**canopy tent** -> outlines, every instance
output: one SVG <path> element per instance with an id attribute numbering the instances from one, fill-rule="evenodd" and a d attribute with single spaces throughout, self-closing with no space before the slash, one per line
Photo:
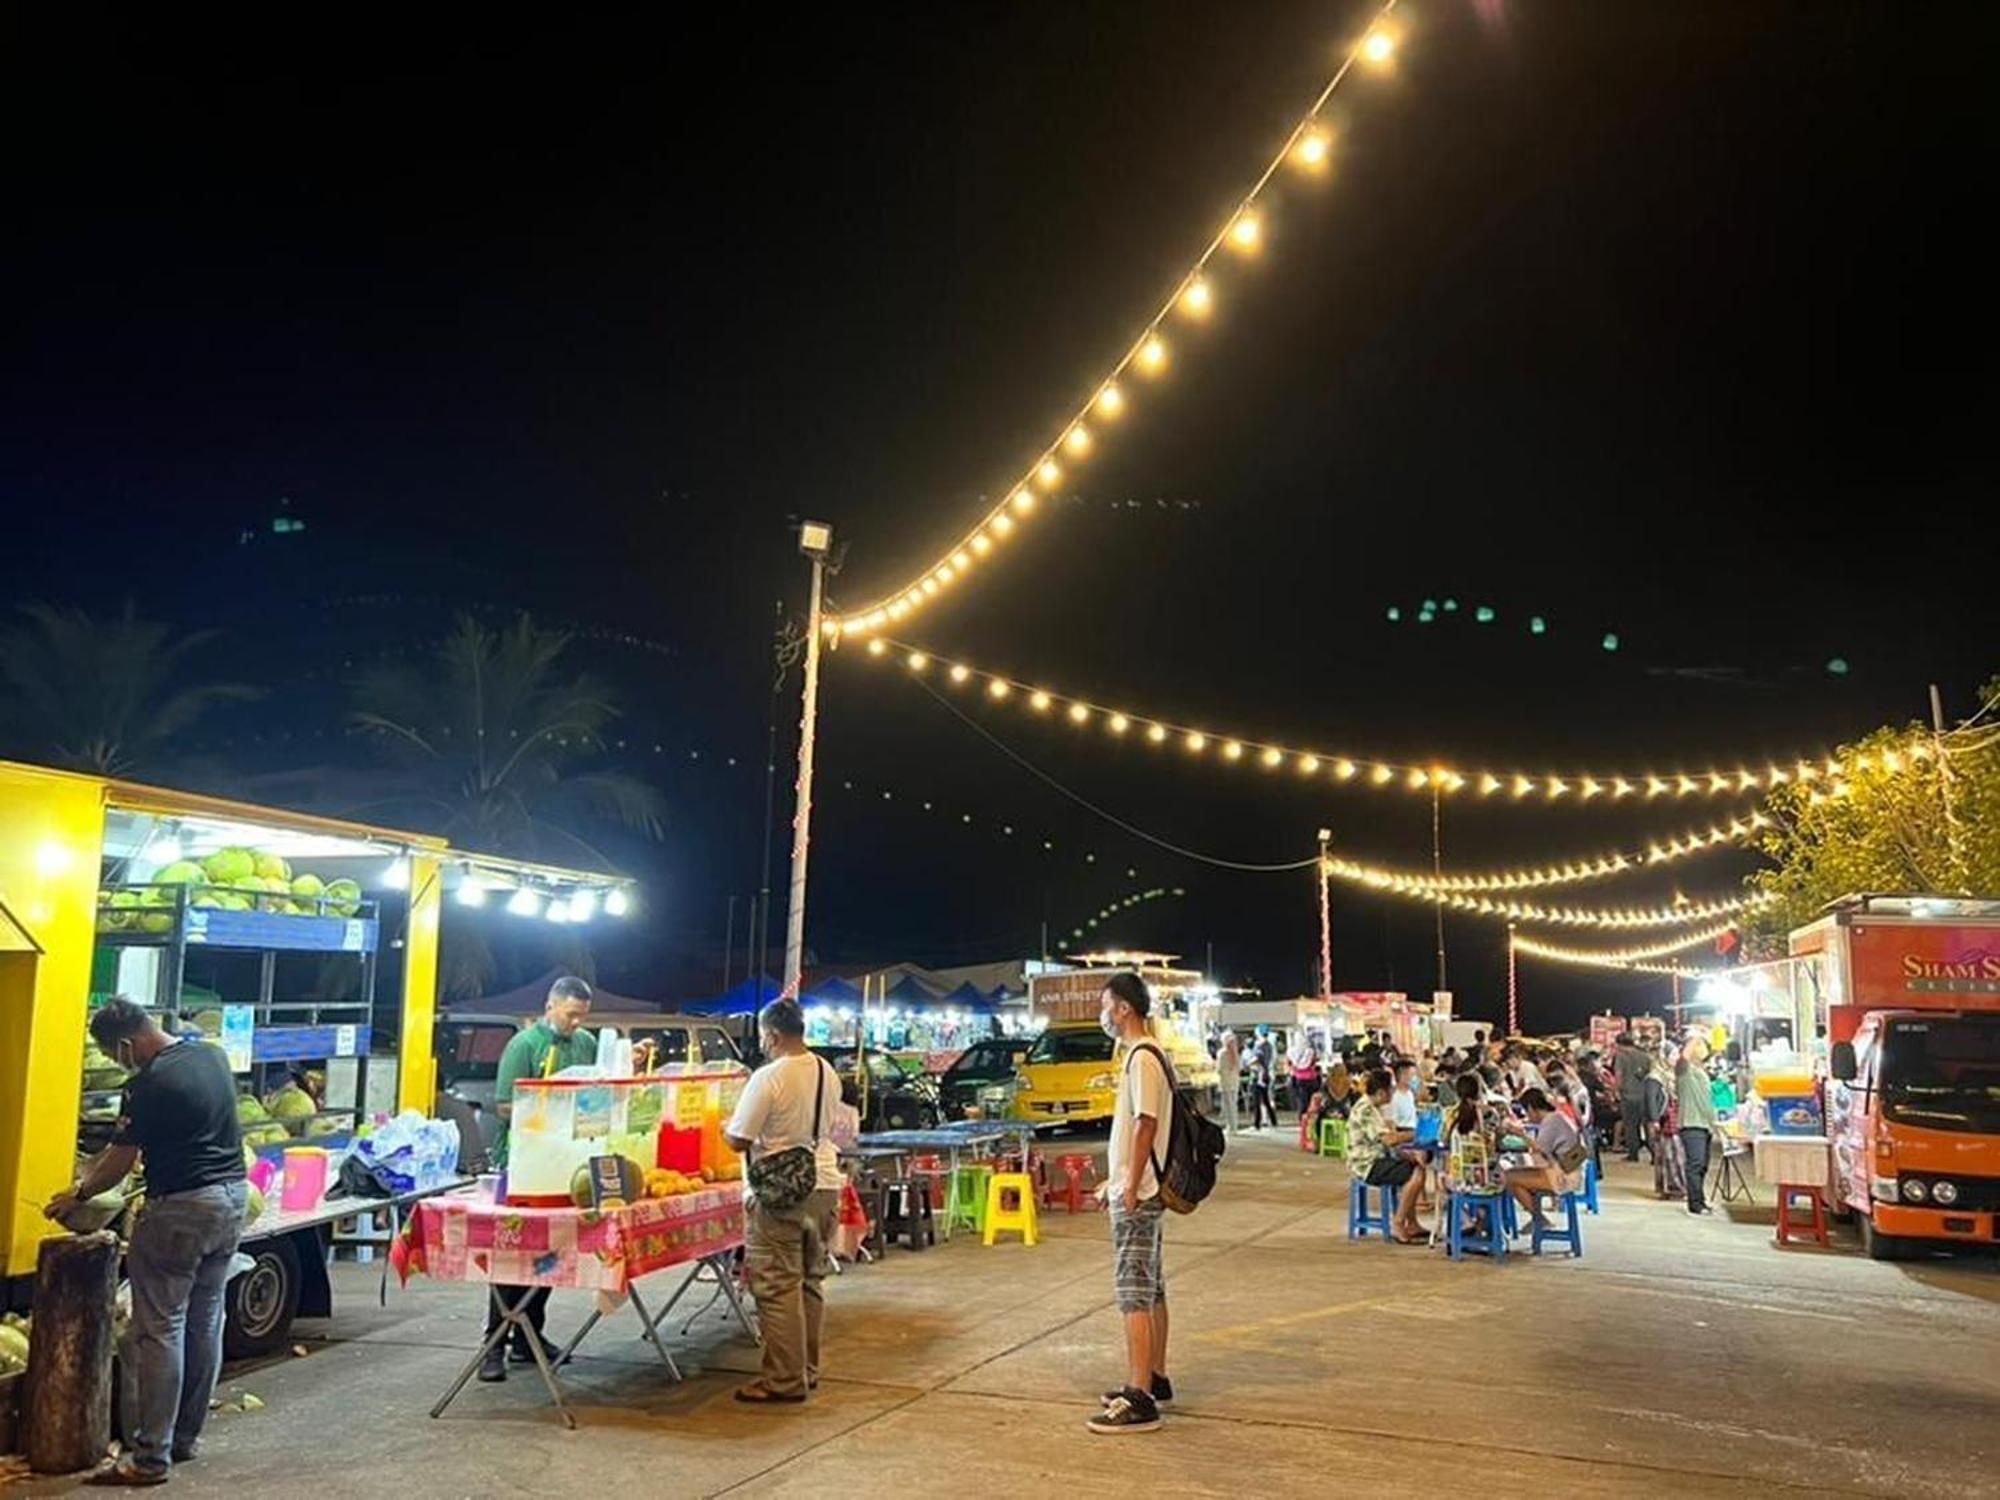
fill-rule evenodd
<path id="1" fill-rule="evenodd" d="M 763 1005 L 780 994 L 783 988 L 767 975 L 758 980 L 746 979 L 719 995 L 685 1004 L 681 1009 L 690 1014 L 718 1017 L 749 1016 L 760 1011 Z"/>
<path id="2" fill-rule="evenodd" d="M 924 1007 L 934 1006 L 942 999 L 941 992 L 925 984 L 914 975 L 906 975 L 894 984 L 880 999 L 888 1004 Z"/>
<path id="3" fill-rule="evenodd" d="M 468 1013 L 495 1013 L 527 1017 L 541 1014 L 545 1008 L 549 989 L 566 971 L 552 968 L 534 980 L 508 991 L 476 998 L 450 1001 L 443 1009 Z M 593 984 L 593 1008 L 608 1011 L 657 1011 L 663 1009 L 661 1002 L 623 996 Z"/>
<path id="4" fill-rule="evenodd" d="M 861 989 L 837 975 L 814 982 L 802 992 L 801 998 L 805 1003 L 834 1006 L 844 1005 L 859 1006 L 864 996 Z"/>
<path id="5" fill-rule="evenodd" d="M 998 1009 L 998 1001 L 981 992 L 971 981 L 965 981 L 943 997 L 941 1003 L 947 1007 L 961 1009 L 989 1015 Z"/>

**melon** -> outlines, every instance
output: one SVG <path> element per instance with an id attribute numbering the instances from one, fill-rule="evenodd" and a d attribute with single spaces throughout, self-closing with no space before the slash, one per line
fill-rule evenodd
<path id="1" fill-rule="evenodd" d="M 228 847 L 211 854 L 202 861 L 202 867 L 209 881 L 220 885 L 233 885 L 256 873 L 256 857 L 248 848 Z"/>

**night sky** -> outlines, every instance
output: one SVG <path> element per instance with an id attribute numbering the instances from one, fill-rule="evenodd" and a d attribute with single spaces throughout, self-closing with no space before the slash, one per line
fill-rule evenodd
<path id="1" fill-rule="evenodd" d="M 619 987 L 670 998 L 756 876 L 773 604 L 802 609 L 805 573 L 787 526 L 823 517 L 849 549 L 833 597 L 862 603 L 935 558 L 1060 427 L 1284 137 L 1371 11 L 1351 3 L 1073 3 L 545 13 L 531 27 L 483 13 L 17 11 L 5 415 L 0 417 L 0 594 L 224 627 L 217 651 L 323 683 L 349 645 L 408 650 L 458 608 L 521 609 L 589 633 L 576 650 L 622 686 L 628 763 L 657 780 L 674 808 L 664 845 L 625 851 L 649 883 L 648 942 L 599 955 Z M 2000 660 L 1990 476 L 1995 281 L 1979 208 L 1995 177 L 1994 24 L 1977 8 L 1420 0 L 1394 73 L 1354 78 L 1335 98 L 1335 167 L 1322 183 L 1280 177 L 1262 256 L 1218 271 L 1216 316 L 1175 336 L 1175 362 L 997 567 L 899 631 L 928 649 L 1178 721 L 1342 752 L 1538 771 L 1763 765 L 1926 710 L 1932 680 L 1959 714 Z M 1220 977 L 1287 994 L 1307 985 L 1318 932 L 1311 876 L 1237 874 L 1171 855 L 1083 812 L 892 671 L 844 649 L 828 664 L 810 936 L 826 961 L 967 961 L 1024 955 L 1135 889 L 1183 889 L 1102 928 L 1105 938 L 1214 959 Z M 966 701 L 970 716 L 1076 794 L 1167 841 L 1253 864 L 1306 856 L 1322 824 L 1355 859 L 1429 863 L 1429 800 L 1235 772 Z M 1624 812 L 1465 803 L 1444 807 L 1444 863 L 1465 869 L 1594 852 L 1711 821 L 1709 800 Z M 1435 981 L 1431 912 L 1336 889 L 1336 982 L 1426 992 Z M 1536 966 L 1522 972 L 1528 1026 L 1573 1024 L 1588 1006 L 1661 1004 L 1665 981 Z M 1461 1011 L 1499 1013 L 1504 939 L 1491 923 L 1452 920 L 1446 936 Z M 304 686 L 230 726 L 281 769 L 331 711 Z M 1725 856 L 1676 867 L 1690 896 L 1726 894 L 1748 866 Z M 1577 903 L 1669 896 L 1661 878 L 1571 892 Z M 264 530 L 282 496 L 309 529 L 281 544 Z M 1463 606 L 1430 626 L 1413 622 L 1426 596 Z"/>

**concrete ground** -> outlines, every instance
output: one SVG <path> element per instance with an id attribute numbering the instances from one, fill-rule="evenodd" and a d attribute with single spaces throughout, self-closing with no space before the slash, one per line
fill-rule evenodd
<path id="1" fill-rule="evenodd" d="M 503 1495 L 1018 1495 L 1058 1485 L 1082 1495 L 1314 1495 L 1341 1488 L 1448 1489 L 1482 1497 L 1838 1492 L 1907 1497 L 2000 1495 L 2000 1275 L 1991 1257 L 1905 1265 L 1869 1263 L 1847 1239 L 1836 1251 L 1772 1247 L 1769 1202 L 1703 1221 L 1652 1198 L 1649 1168 L 1615 1162 L 1582 1258 L 1511 1256 L 1504 1265 L 1344 1238 L 1345 1168 L 1295 1151 L 1284 1134 L 1235 1138 L 1221 1187 L 1196 1215 L 1168 1223 L 1173 1373 L 1180 1397 L 1161 1432 L 1115 1439 L 1090 1436 L 1081 1424 L 1123 1368 L 1102 1217 L 1045 1216 L 1041 1245 L 981 1247 L 973 1237 L 855 1269 L 830 1284 L 825 1383 L 805 1408 L 744 1408 L 729 1395 L 757 1355 L 713 1312 L 671 1338 L 688 1380 L 674 1386 L 622 1310 L 599 1327 L 565 1377 L 581 1425 L 565 1433 L 532 1373 L 466 1391 L 440 1421 L 426 1412 L 476 1342 L 482 1306 L 475 1289 L 420 1280 L 376 1306 L 376 1267 L 339 1267 L 335 1319 L 302 1326 L 304 1356 L 226 1372 L 222 1397 L 254 1392 L 265 1407 L 215 1416 L 200 1461 L 175 1472 L 177 1493 L 276 1495 L 303 1480 L 400 1500 Z M 557 1294 L 549 1327 L 565 1334 L 585 1315 L 585 1298 Z M 35 1481 L 19 1493 L 67 1493 L 69 1481 Z"/>

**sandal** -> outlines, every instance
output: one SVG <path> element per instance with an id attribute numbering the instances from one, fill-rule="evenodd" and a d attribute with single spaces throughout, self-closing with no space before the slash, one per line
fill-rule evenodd
<path id="1" fill-rule="evenodd" d="M 804 1393 L 788 1394 L 773 1391 L 759 1380 L 738 1388 L 734 1393 L 734 1400 L 748 1404 L 802 1404 L 808 1399 Z"/>
<path id="2" fill-rule="evenodd" d="M 165 1484 L 169 1477 L 167 1469 L 141 1465 L 129 1456 L 124 1456 L 108 1466 L 93 1473 L 86 1482 L 92 1486 L 108 1487 L 149 1486 Z"/>

